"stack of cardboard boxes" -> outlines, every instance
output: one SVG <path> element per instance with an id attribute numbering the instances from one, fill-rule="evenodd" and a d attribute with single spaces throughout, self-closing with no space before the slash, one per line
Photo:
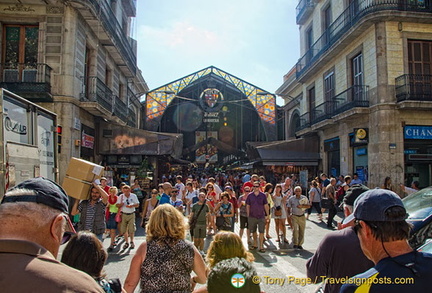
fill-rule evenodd
<path id="1" fill-rule="evenodd" d="M 88 161 L 76 158 L 71 158 L 62 186 L 65 190 L 69 196 L 82 200 L 90 198 L 89 197 L 92 184 L 96 179 L 100 179 L 103 175 L 104 167 Z"/>

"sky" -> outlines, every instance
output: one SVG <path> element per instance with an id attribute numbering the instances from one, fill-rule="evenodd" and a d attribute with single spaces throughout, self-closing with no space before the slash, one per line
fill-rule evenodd
<path id="1" fill-rule="evenodd" d="M 295 65 L 299 58 L 299 30 L 295 20 L 297 0 L 220 0 L 216 1 L 204 0 L 137 0 L 137 14 L 133 36 L 138 42 L 138 50 L 137 55 L 138 65 L 150 89 L 154 89 L 212 65 L 269 92 L 274 93 L 283 84 L 283 76 Z M 282 99 L 278 98 L 276 104 L 283 105 Z"/>

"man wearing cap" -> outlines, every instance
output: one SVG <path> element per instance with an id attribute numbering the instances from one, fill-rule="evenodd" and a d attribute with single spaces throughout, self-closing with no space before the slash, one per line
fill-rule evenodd
<path id="1" fill-rule="evenodd" d="M 348 219 L 347 223 L 342 224 L 347 228 L 337 231 L 328 232 L 321 241 L 314 255 L 306 262 L 307 276 L 316 283 L 324 282 L 326 278 L 330 279 L 326 281 L 324 293 L 338 292 L 342 284 L 339 282 L 331 282 L 331 280 L 340 280 L 343 278 L 348 278 L 365 271 L 374 266 L 373 263 L 365 257 L 361 249 L 359 240 L 353 228 L 354 223 Z M 343 201 L 345 217 L 347 217 L 352 214 L 354 201 L 359 195 L 368 190 L 367 186 L 361 185 L 353 185 L 346 193 Z M 349 256 L 349 261 L 346 260 Z"/>
<path id="2" fill-rule="evenodd" d="M 294 195 L 288 199 L 287 207 L 287 211 L 288 217 L 292 218 L 293 230 L 293 249 L 303 249 L 302 245 L 304 242 L 304 237 L 306 225 L 305 210 L 311 207 L 306 196 L 302 195 L 302 189 L 299 185 L 294 188 Z"/>
<path id="3" fill-rule="evenodd" d="M 91 232 L 95 234 L 101 241 L 103 240 L 102 236 L 105 231 L 106 227 L 106 221 L 105 212 L 106 206 L 108 202 L 108 195 L 105 191 L 99 184 L 93 183 L 93 186 L 91 190 L 90 199 L 80 201 L 76 199 L 72 207 L 71 214 L 72 215 L 80 214 L 80 220 L 78 223 L 78 230 L 81 231 L 86 230 Z"/>
<path id="4" fill-rule="evenodd" d="M 408 242 L 411 226 L 406 222 L 407 214 L 404 206 L 399 196 L 392 191 L 376 188 L 365 192 L 355 200 L 353 216 L 355 220 L 354 228 L 360 241 L 361 249 L 370 260 L 374 262 L 375 266 L 364 273 L 359 274 L 348 280 L 342 287 L 340 292 L 430 292 L 432 276 L 432 254 L 418 252 L 412 249 Z"/>
<path id="5" fill-rule="evenodd" d="M 68 197 L 63 189 L 51 180 L 40 177 L 22 182 L 6 193 L 0 206 L 0 292 L 45 292 L 49 293 L 66 292 L 104 292 L 100 286 L 87 274 L 65 265 L 56 260 L 60 245 L 65 242 L 74 230 L 68 216 Z"/>

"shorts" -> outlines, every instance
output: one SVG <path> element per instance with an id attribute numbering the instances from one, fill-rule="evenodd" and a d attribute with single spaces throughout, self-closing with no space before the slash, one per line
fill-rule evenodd
<path id="1" fill-rule="evenodd" d="M 135 213 L 133 213 L 129 215 L 123 213 L 122 216 L 122 220 L 120 225 L 121 229 L 120 228 L 121 233 L 124 233 L 129 232 L 127 233 L 132 234 L 134 233 L 136 229 L 135 222 Z"/>
<path id="2" fill-rule="evenodd" d="M 244 216 L 241 216 L 240 214 L 240 229 L 248 228 L 248 217 Z"/>
<path id="3" fill-rule="evenodd" d="M 117 229 L 117 222 L 115 220 L 116 213 L 110 213 L 108 220 L 106 223 L 106 228 L 109 229 Z"/>
<path id="4" fill-rule="evenodd" d="M 255 233 L 257 230 L 258 227 L 258 232 L 262 234 L 263 232 L 264 234 L 265 226 L 265 218 L 259 218 L 261 219 L 250 217 L 248 219 L 248 226 L 251 233 Z"/>
<path id="5" fill-rule="evenodd" d="M 196 225 L 193 231 L 193 237 L 199 239 L 204 239 L 206 236 L 206 225 Z"/>

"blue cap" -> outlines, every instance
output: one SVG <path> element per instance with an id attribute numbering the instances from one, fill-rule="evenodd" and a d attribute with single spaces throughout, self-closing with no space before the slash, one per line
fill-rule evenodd
<path id="1" fill-rule="evenodd" d="M 376 188 L 363 192 L 354 202 L 354 218 L 358 220 L 371 221 L 379 221 L 383 222 L 392 221 L 404 221 L 407 217 L 407 213 L 402 201 L 398 195 L 392 191 L 386 189 L 382 189 Z M 386 211 L 393 207 L 400 207 L 404 209 L 405 215 L 398 218 L 388 218 L 386 215 Z"/>
<path id="2" fill-rule="evenodd" d="M 50 207 L 61 211 L 67 214 L 69 201 L 68 197 L 64 189 L 56 183 L 46 178 L 41 177 L 37 177 L 22 182 L 12 188 L 7 192 L 3 198 L 2 203 L 21 202 L 32 202 L 45 205 Z M 26 195 L 7 195 L 12 191 L 17 189 L 27 189 L 35 192 L 37 194 L 35 195 L 30 194 Z"/>

